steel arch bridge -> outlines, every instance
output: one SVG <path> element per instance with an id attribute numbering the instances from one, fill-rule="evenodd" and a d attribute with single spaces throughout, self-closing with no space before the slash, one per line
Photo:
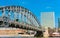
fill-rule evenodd
<path id="1" fill-rule="evenodd" d="M 21 6 L 2 6 L 4 7 L 0 7 L 0 27 L 13 27 L 26 29 L 31 30 L 37 30 L 41 31 L 41 28 L 37 28 L 41 25 L 40 24 L 37 19 L 32 13 L 32 12 L 25 8 Z"/>

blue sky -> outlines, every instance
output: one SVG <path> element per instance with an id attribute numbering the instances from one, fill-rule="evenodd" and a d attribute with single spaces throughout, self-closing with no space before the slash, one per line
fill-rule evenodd
<path id="1" fill-rule="evenodd" d="M 28 9 L 32 12 L 34 13 L 32 14 L 35 14 L 40 21 L 40 13 L 43 12 L 55 12 L 55 19 L 56 23 L 55 21 L 57 27 L 58 23 L 58 17 L 60 17 L 60 0 L 0 0 L 0 6 L 4 6 L 17 5 L 22 6 Z"/>

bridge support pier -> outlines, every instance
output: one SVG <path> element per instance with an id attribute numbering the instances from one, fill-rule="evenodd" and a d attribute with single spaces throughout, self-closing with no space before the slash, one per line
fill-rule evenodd
<path id="1" fill-rule="evenodd" d="M 34 37 L 43 37 L 43 32 L 41 31 L 36 31 L 36 35 L 35 33 Z"/>

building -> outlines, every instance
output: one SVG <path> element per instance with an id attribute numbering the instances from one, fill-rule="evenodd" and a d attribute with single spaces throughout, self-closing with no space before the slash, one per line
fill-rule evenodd
<path id="1" fill-rule="evenodd" d="M 58 28 L 60 28 L 60 18 L 58 18 Z"/>
<path id="2" fill-rule="evenodd" d="M 55 26 L 55 17 L 54 12 L 41 12 L 41 23 L 42 27 L 49 28 L 47 27 L 51 28 L 54 28 Z"/>

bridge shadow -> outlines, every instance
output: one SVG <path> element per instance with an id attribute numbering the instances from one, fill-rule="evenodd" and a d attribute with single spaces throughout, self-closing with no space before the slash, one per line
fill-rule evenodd
<path id="1" fill-rule="evenodd" d="M 36 31 L 36 35 L 35 33 L 34 37 L 43 37 L 43 32 L 41 31 Z"/>

